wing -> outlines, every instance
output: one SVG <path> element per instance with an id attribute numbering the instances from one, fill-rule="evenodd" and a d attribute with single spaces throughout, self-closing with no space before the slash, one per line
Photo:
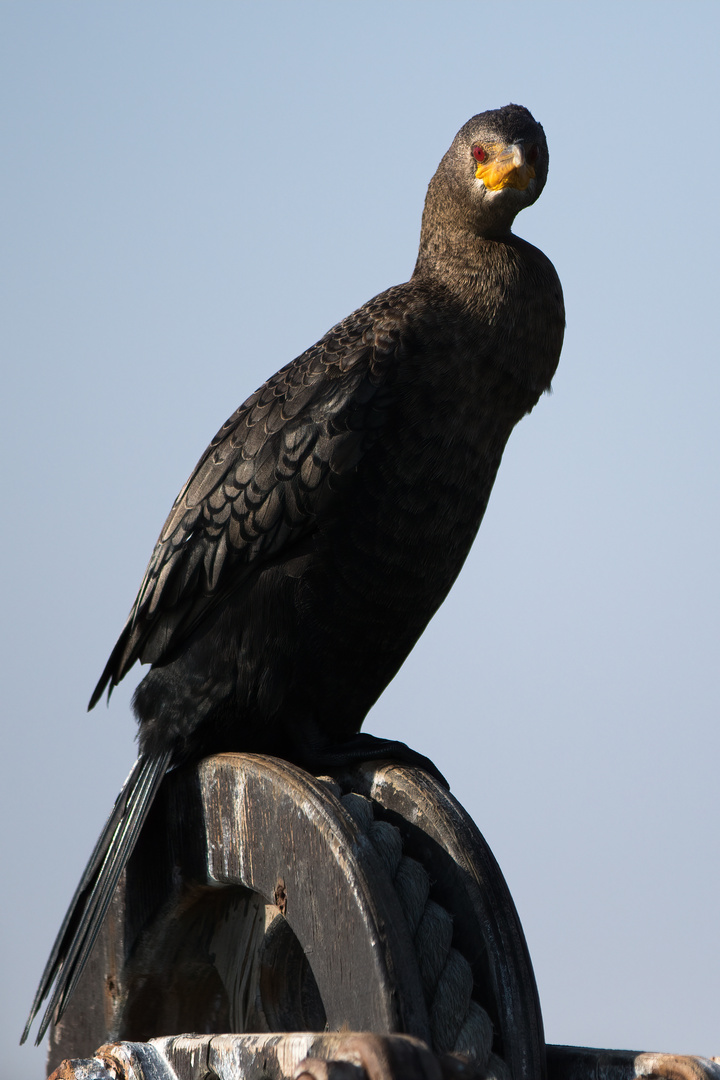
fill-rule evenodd
<path id="1" fill-rule="evenodd" d="M 235 412 L 216 435 L 175 502 L 157 542 L 134 605 L 88 706 L 92 709 L 107 686 L 110 692 L 135 662 L 156 663 L 169 656 L 228 591 L 312 532 L 315 526 L 331 509 L 340 481 L 352 471 L 376 439 L 391 409 L 394 363 L 407 353 L 411 334 L 407 322 L 407 286 L 399 286 L 379 296 L 339 324 L 316 345 L 274 375 Z"/>

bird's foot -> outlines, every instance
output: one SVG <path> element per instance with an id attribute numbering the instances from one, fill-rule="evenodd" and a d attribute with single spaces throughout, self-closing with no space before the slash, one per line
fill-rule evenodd
<path id="1" fill-rule="evenodd" d="M 362 761 L 386 759 L 425 770 L 449 790 L 448 782 L 432 761 L 400 741 L 385 739 L 361 732 L 341 742 L 313 749 L 312 754 L 303 764 L 317 774 L 334 769 L 353 766 Z"/>

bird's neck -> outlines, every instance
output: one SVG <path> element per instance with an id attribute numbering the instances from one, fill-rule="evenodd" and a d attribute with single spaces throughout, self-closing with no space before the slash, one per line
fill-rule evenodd
<path id="1" fill-rule="evenodd" d="M 518 241 L 509 229 L 499 236 L 480 236 L 466 229 L 446 225 L 423 231 L 417 260 L 413 275 L 415 281 L 425 280 L 440 283 L 455 292 L 462 292 L 468 300 L 481 280 L 486 290 L 492 275 L 494 266 L 501 267 L 507 262 L 507 249 L 515 247 Z"/>

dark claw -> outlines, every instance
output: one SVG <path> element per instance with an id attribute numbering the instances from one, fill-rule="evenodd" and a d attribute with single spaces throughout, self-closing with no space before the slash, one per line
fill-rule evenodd
<path id="1" fill-rule="evenodd" d="M 430 759 L 414 750 L 401 741 L 385 739 L 361 732 L 342 742 L 320 749 L 314 748 L 311 757 L 304 760 L 304 766 L 317 774 L 333 769 L 352 766 L 362 761 L 375 761 L 388 758 L 399 763 L 422 769 L 430 774 L 449 790 L 450 786 L 447 780 Z"/>

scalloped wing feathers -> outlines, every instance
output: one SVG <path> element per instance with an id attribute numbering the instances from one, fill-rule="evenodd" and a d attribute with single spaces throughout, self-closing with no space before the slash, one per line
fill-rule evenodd
<path id="1" fill-rule="evenodd" d="M 132 610 L 90 702 L 92 708 L 106 687 L 116 685 L 136 660 L 156 664 L 189 635 L 210 608 L 251 573 L 310 534 L 317 519 L 330 511 L 337 483 L 352 473 L 384 424 L 393 398 L 388 386 L 393 362 L 407 350 L 405 316 L 397 309 L 404 285 L 385 292 L 331 330 L 321 341 L 270 378 L 223 425 L 176 500 L 159 537 Z"/>

